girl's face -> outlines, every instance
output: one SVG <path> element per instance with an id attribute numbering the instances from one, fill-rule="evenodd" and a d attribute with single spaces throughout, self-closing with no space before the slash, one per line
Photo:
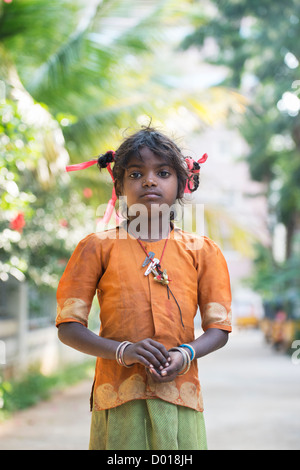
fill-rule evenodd
<path id="1" fill-rule="evenodd" d="M 159 205 L 166 204 L 170 207 L 175 203 L 178 192 L 178 181 L 177 174 L 174 168 L 170 166 L 163 158 L 155 154 L 148 147 L 143 147 L 140 151 L 141 159 L 134 157 L 131 158 L 125 171 L 123 181 L 121 194 L 127 197 L 127 206 L 129 207 L 134 204 L 143 204 L 146 208 L 150 215 L 152 205 L 155 204 Z"/>

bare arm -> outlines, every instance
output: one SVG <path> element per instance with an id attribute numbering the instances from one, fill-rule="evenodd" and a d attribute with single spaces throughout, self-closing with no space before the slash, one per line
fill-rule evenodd
<path id="1" fill-rule="evenodd" d="M 195 349 L 197 359 L 200 358 L 225 346 L 228 340 L 228 332 L 220 329 L 214 328 L 210 328 L 202 335 L 189 344 Z"/>
<path id="2" fill-rule="evenodd" d="M 116 359 L 116 352 L 120 342 L 106 338 L 100 337 L 81 324 L 76 322 L 61 323 L 58 328 L 58 336 L 61 342 L 83 353 L 97 357 L 114 360 Z M 135 363 L 140 363 L 147 367 L 161 368 L 166 364 L 169 357 L 169 353 L 163 345 L 149 338 L 146 339 L 126 347 L 124 357 L 128 365 Z"/>
<path id="3" fill-rule="evenodd" d="M 61 342 L 83 353 L 97 357 L 102 357 L 106 359 L 114 359 L 119 342 L 109 339 L 101 338 L 81 324 L 76 322 L 72 322 L 68 323 L 63 323 L 58 326 L 58 336 Z"/>

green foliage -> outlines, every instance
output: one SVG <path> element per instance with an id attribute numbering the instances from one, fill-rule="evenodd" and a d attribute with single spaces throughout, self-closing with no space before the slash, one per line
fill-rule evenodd
<path id="1" fill-rule="evenodd" d="M 152 114 L 154 110 L 153 101 L 159 97 L 151 94 L 151 84 L 153 72 L 158 73 L 155 69 L 155 54 L 154 49 L 163 43 L 162 24 L 164 18 L 166 1 L 141 5 L 134 0 L 125 3 L 119 0 L 96 1 L 90 6 L 82 1 L 71 2 L 67 0 L 50 2 L 39 0 L 15 0 L 12 4 L 6 5 L 0 17 L 0 28 L 3 33 L 2 40 L 5 48 L 10 54 L 25 87 L 37 102 L 46 104 L 53 117 L 74 116 L 74 121 L 64 118 L 60 119 L 68 150 L 72 160 L 82 159 L 82 155 L 93 156 L 111 147 L 118 129 L 136 125 L 136 120 L 140 114 Z M 147 55 L 152 56 L 152 66 L 142 66 Z M 164 87 L 156 88 L 156 94 L 166 92 Z"/>
<path id="2" fill-rule="evenodd" d="M 71 162 L 90 158 L 102 151 L 115 146 L 114 139 L 120 128 L 128 127 L 140 113 L 150 108 L 143 92 L 136 98 L 129 95 L 136 89 L 137 79 L 146 84 L 148 77 L 135 70 L 136 60 L 130 65 L 131 54 L 144 54 L 156 40 L 153 28 L 158 22 L 154 15 L 161 10 L 160 4 L 143 14 L 135 14 L 137 5 L 134 0 L 126 5 L 119 1 L 94 2 L 89 8 L 85 2 L 26 0 L 14 0 L 11 4 L 0 3 L 0 55 L 1 93 L 5 84 L 5 96 L 0 97 L 1 130 L 0 183 L 0 230 L 1 234 L 0 251 L 0 279 L 6 281 L 10 274 L 20 280 L 28 279 L 37 284 L 55 287 L 69 257 L 77 242 L 96 227 L 96 209 L 101 202 L 109 199 L 111 186 L 93 169 L 71 178 L 63 170 L 68 160 L 64 144 L 71 155 Z M 109 22 L 120 21 L 122 15 L 130 19 L 132 14 L 135 20 L 119 30 L 108 26 Z"/>
<path id="3" fill-rule="evenodd" d="M 169 114 L 169 109 L 173 110 L 181 106 L 183 101 L 189 103 L 188 98 L 193 98 L 195 104 L 188 107 L 190 112 L 203 119 L 213 106 L 212 99 L 194 94 L 190 96 L 178 87 L 179 79 L 184 72 L 181 63 L 176 66 L 172 56 L 165 57 L 166 44 L 170 43 L 168 28 L 174 24 L 187 24 L 192 19 L 190 2 L 186 0 L 179 5 L 171 0 L 144 2 L 133 0 L 126 2 L 119 0 L 95 1 L 90 5 L 82 0 L 45 2 L 41 0 L 16 0 L 12 4 L 6 5 L 0 17 L 0 30 L 12 33 L 3 36 L 2 40 L 5 51 L 9 53 L 25 88 L 37 102 L 44 103 L 51 114 L 61 125 L 68 151 L 73 162 L 82 161 L 83 157 L 87 159 L 114 147 L 120 140 L 120 129 L 135 129 L 142 116 L 158 116 L 161 123 Z M 11 27 L 12 20 L 19 24 L 19 28 Z M 198 113 L 202 100 L 203 112 Z M 178 41 L 172 39 L 175 48 Z M 32 21 L 29 20 L 32 11 Z"/>
<path id="4" fill-rule="evenodd" d="M 89 360 L 79 364 L 69 366 L 62 369 L 52 375 L 46 376 L 37 371 L 32 371 L 23 378 L 19 380 L 9 381 L 5 381 L 0 378 L 0 422 L 9 417 L 15 412 L 29 407 L 34 405 L 40 401 L 48 399 L 55 390 L 61 390 L 67 386 L 73 385 L 86 378 L 92 378 L 94 371 L 94 361 Z"/>
<path id="5" fill-rule="evenodd" d="M 56 286 L 65 264 L 76 244 L 84 235 L 95 230 L 97 205 L 108 201 L 112 188 L 110 180 L 93 168 L 69 176 L 63 171 L 66 164 L 90 159 L 118 145 L 125 129 L 135 130 L 138 123 L 147 116 L 158 115 L 160 123 L 185 103 L 187 112 L 200 122 L 213 122 L 215 117 L 231 107 L 234 95 L 222 106 L 224 91 L 215 89 L 215 97 L 206 90 L 205 97 L 199 93 L 189 94 L 178 86 L 183 64 L 168 63 L 170 55 L 165 55 L 166 26 L 192 15 L 189 0 L 179 5 L 172 0 L 147 2 L 112 0 L 90 2 L 63 0 L 46 1 L 42 0 L 14 0 L 10 3 L 0 2 L 0 86 L 5 85 L 5 97 L 0 96 L 0 111 L 2 119 L 0 169 L 0 233 L 0 279 L 6 280 L 10 274 L 21 280 L 26 278 L 38 285 Z M 217 112 L 211 112 L 217 102 Z"/>
<path id="6" fill-rule="evenodd" d="M 247 95 L 249 102 L 246 113 L 238 121 L 235 117 L 233 124 L 239 126 L 242 134 L 248 144 L 249 151 L 247 157 L 252 178 L 265 184 L 269 210 L 269 227 L 271 237 L 276 224 L 281 223 L 285 225 L 287 235 L 286 246 L 286 262 L 279 266 L 275 263 L 272 252 L 262 248 L 256 260 L 257 271 L 254 286 L 268 296 L 275 292 L 294 289 L 299 293 L 299 286 L 295 281 L 299 271 L 299 241 L 296 237 L 300 218 L 300 195 L 299 191 L 300 161 L 300 77 L 299 73 L 300 43 L 298 39 L 300 34 L 300 4 L 295 0 L 289 0 L 283 3 L 279 0 L 271 1 L 227 0 L 213 1 L 204 21 L 203 16 L 192 33 L 183 41 L 182 48 L 197 46 L 201 48 L 207 44 L 207 40 L 213 41 L 214 47 L 206 55 L 211 63 L 227 67 L 228 72 L 224 84 L 237 88 Z"/>
<path id="7" fill-rule="evenodd" d="M 271 250 L 269 249 L 257 244 L 256 249 L 255 263 L 257 270 L 256 274 L 250 281 L 253 288 L 262 294 L 265 299 L 271 299 L 277 296 L 283 299 L 296 295 L 300 300 L 300 282 L 298 274 L 300 269 L 300 258 L 296 256 L 289 259 L 282 263 L 278 263 L 274 262 Z"/>
<path id="8" fill-rule="evenodd" d="M 0 109 L 1 123 L 0 186 L 0 229 L 1 233 L 0 250 L 1 259 L 0 268 L 0 278 L 5 281 L 10 274 L 20 280 L 27 278 L 33 281 L 38 285 L 43 284 L 55 287 L 63 271 L 66 262 L 79 237 L 83 235 L 83 230 L 79 227 L 90 227 L 92 232 L 94 225 L 94 211 L 86 207 L 85 203 L 81 201 L 78 193 L 70 189 L 68 178 L 63 173 L 57 174 L 53 185 L 45 187 L 39 176 L 39 165 L 44 159 L 44 148 L 42 143 L 37 137 L 40 133 L 39 129 L 25 121 L 20 114 L 16 103 L 7 99 L 5 103 Z M 23 216 L 24 224 L 13 226 L 13 222 L 19 214 Z"/>

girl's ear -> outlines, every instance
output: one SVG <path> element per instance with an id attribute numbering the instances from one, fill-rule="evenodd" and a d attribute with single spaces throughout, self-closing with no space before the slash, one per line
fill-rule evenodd
<path id="1" fill-rule="evenodd" d="M 183 185 L 182 180 L 181 182 L 178 178 L 178 186 L 177 195 L 177 199 L 182 199 L 184 196 L 185 185 Z"/>
<path id="2" fill-rule="evenodd" d="M 115 187 L 116 196 L 119 198 L 122 194 L 122 186 L 120 182 L 116 179 L 114 183 Z"/>

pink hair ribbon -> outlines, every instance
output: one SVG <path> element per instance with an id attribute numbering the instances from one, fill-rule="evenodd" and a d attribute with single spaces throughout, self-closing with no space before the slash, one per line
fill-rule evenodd
<path id="1" fill-rule="evenodd" d="M 115 188 L 113 187 L 111 199 L 109 201 L 106 208 L 105 213 L 101 221 L 104 225 L 108 224 L 111 218 L 113 211 L 114 210 L 117 198 L 115 190 Z M 66 172 L 82 170 L 94 165 L 98 163 L 98 159 L 94 160 L 93 160 L 86 162 L 66 166 Z M 114 179 L 111 167 L 111 163 L 109 163 L 106 168 L 109 172 L 113 182 L 114 182 Z M 113 154 L 114 156 L 114 152 L 112 152 Z"/>
<path id="2" fill-rule="evenodd" d="M 189 175 L 188 179 L 187 180 L 185 189 L 184 193 L 190 193 L 192 192 L 189 186 L 191 180 L 193 175 L 196 174 L 200 173 L 200 164 L 205 163 L 208 157 L 206 153 L 197 161 L 189 157 L 185 158 L 186 163 L 188 167 Z"/>
<path id="3" fill-rule="evenodd" d="M 66 166 L 66 170 L 67 172 L 74 171 L 82 170 L 87 168 L 93 165 L 97 164 L 98 160 L 96 159 L 97 160 L 92 160 L 90 161 L 77 164 L 70 165 Z"/>
<path id="4" fill-rule="evenodd" d="M 113 186 L 112 194 L 111 198 L 108 203 L 103 217 L 101 222 L 105 225 L 107 225 L 109 222 L 111 218 L 113 211 L 114 210 L 117 198 L 115 191 L 115 189 Z M 119 219 L 117 215 L 117 220 Z"/>

